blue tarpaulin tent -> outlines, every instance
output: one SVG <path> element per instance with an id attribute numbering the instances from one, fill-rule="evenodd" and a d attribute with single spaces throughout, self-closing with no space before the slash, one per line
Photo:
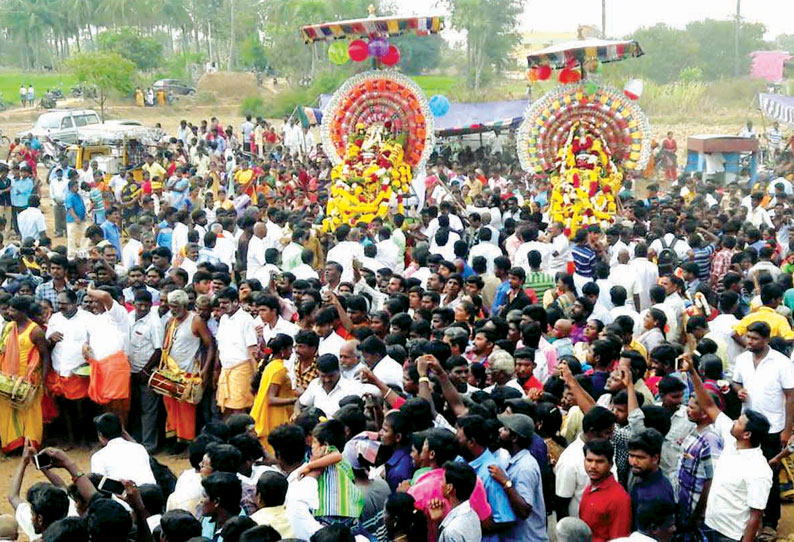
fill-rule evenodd
<path id="1" fill-rule="evenodd" d="M 485 132 L 501 129 L 517 128 L 523 118 L 524 112 L 528 104 L 528 100 L 504 101 L 472 103 L 451 103 L 448 113 L 444 116 L 435 118 L 435 131 L 438 136 L 451 136 Z M 320 109 L 324 110 L 332 95 L 322 94 L 319 100 Z"/>

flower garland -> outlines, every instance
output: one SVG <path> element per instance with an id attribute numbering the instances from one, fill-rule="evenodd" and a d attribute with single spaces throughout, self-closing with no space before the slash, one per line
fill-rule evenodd
<path id="1" fill-rule="evenodd" d="M 344 224 L 354 225 L 360 222 L 369 223 L 376 217 L 384 218 L 391 208 L 404 214 L 403 195 L 409 193 L 412 176 L 411 168 L 405 161 L 404 150 L 399 136 L 389 131 L 394 127 L 389 123 L 367 127 L 363 123 L 359 123 L 347 148 L 343 162 L 339 163 L 332 168 L 326 217 L 323 221 L 323 231 L 332 231 Z"/>

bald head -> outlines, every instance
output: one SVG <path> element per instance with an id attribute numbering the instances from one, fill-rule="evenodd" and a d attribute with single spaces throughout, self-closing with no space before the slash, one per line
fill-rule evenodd
<path id="1" fill-rule="evenodd" d="M 253 232 L 256 237 L 261 239 L 265 237 L 267 233 L 267 229 L 265 224 L 262 222 L 257 222 L 254 226 Z"/>
<path id="2" fill-rule="evenodd" d="M 627 249 L 623 248 L 618 253 L 618 260 L 620 264 L 627 264 L 629 261 L 630 257 L 629 253 Z"/>
<path id="3" fill-rule="evenodd" d="M 359 340 L 349 340 L 340 347 L 339 356 L 340 365 L 342 369 L 352 369 L 359 361 L 357 348 L 359 344 Z"/>
<path id="4" fill-rule="evenodd" d="M 571 332 L 573 324 L 571 320 L 565 319 L 560 319 L 555 322 L 554 329 L 554 333 L 557 339 L 568 337 Z"/>

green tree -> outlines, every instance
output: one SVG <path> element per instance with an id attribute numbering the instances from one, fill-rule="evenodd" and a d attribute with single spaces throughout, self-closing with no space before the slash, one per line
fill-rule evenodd
<path id="1" fill-rule="evenodd" d="M 417 75 L 427 71 L 438 67 L 440 62 L 442 49 L 444 46 L 444 41 L 439 35 L 417 36 L 413 34 L 409 34 L 392 40 L 399 49 L 401 54 L 401 59 L 398 67 L 405 73 L 413 75 Z"/>
<path id="2" fill-rule="evenodd" d="M 89 53 L 82 53 L 72 56 L 67 62 L 67 68 L 71 70 L 81 83 L 93 86 L 98 90 L 101 116 L 104 122 L 104 105 L 109 93 L 114 91 L 124 94 L 129 94 L 134 89 L 134 80 L 136 73 L 135 64 L 131 61 L 114 52 L 93 52 Z"/>
<path id="3" fill-rule="evenodd" d="M 733 76 L 735 63 L 734 42 L 734 21 L 728 20 L 722 21 L 710 19 L 688 23 L 686 29 L 687 34 L 699 44 L 699 60 L 697 64 L 703 71 L 704 76 L 707 80 L 711 80 Z M 745 22 L 740 25 L 739 34 L 739 74 L 747 74 L 750 66 L 750 52 L 768 49 L 769 45 L 763 39 L 766 29 L 763 24 Z"/>
<path id="4" fill-rule="evenodd" d="M 661 23 L 648 28 L 642 28 L 634 32 L 631 37 L 639 42 L 645 54 L 638 59 L 619 63 L 618 73 L 627 72 L 658 83 L 665 83 L 675 81 L 683 69 L 688 67 L 699 66 L 700 62 L 700 44 L 687 31 L 670 27 Z"/>
<path id="5" fill-rule="evenodd" d="M 774 43 L 774 47 L 783 51 L 786 51 L 790 53 L 794 52 L 794 34 L 781 34 L 776 37 Z"/>
<path id="6" fill-rule="evenodd" d="M 251 34 L 241 45 L 239 51 L 239 62 L 241 67 L 246 68 L 252 68 L 260 71 L 264 71 L 268 68 L 267 50 L 259 40 L 257 35 Z"/>
<path id="7" fill-rule="evenodd" d="M 139 29 L 128 27 L 123 27 L 105 31 L 97 35 L 97 41 L 100 51 L 114 52 L 133 62 L 139 70 L 147 71 L 158 67 L 162 62 L 163 45 L 154 38 L 142 35 Z"/>
<path id="8" fill-rule="evenodd" d="M 523 12 L 525 0 L 447 0 L 451 11 L 451 23 L 453 28 L 466 33 L 467 82 L 472 89 L 479 91 L 483 82 L 494 73 L 507 68 L 510 62 L 510 52 L 518 43 L 520 38 L 517 32 L 519 15 Z"/>

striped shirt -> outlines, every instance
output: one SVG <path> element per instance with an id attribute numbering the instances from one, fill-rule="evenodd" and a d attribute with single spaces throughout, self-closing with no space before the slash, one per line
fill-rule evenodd
<path id="1" fill-rule="evenodd" d="M 526 288 L 531 288 L 535 293 L 538 299 L 542 299 L 545 292 L 555 287 L 556 282 L 554 276 L 548 273 L 541 271 L 530 271 L 527 275 L 524 286 Z"/>
<path id="2" fill-rule="evenodd" d="M 575 273 L 586 278 L 594 278 L 594 268 L 597 258 L 595 251 L 587 245 L 575 245 L 571 251 L 575 266 Z"/>
<path id="3" fill-rule="evenodd" d="M 711 271 L 711 258 L 716 250 L 716 245 L 713 243 L 701 248 L 692 248 L 693 258 L 692 257 L 693 262 L 697 264 L 699 268 L 699 279 L 703 282 L 708 282 Z"/>
<path id="4" fill-rule="evenodd" d="M 326 516 L 349 517 L 359 519 L 364 505 L 364 495 L 354 482 L 354 477 L 351 465 L 345 458 L 341 461 L 324 469 L 318 481 L 319 508 L 314 512 L 315 517 Z M 328 453 L 339 451 L 334 446 L 328 446 Z"/>

